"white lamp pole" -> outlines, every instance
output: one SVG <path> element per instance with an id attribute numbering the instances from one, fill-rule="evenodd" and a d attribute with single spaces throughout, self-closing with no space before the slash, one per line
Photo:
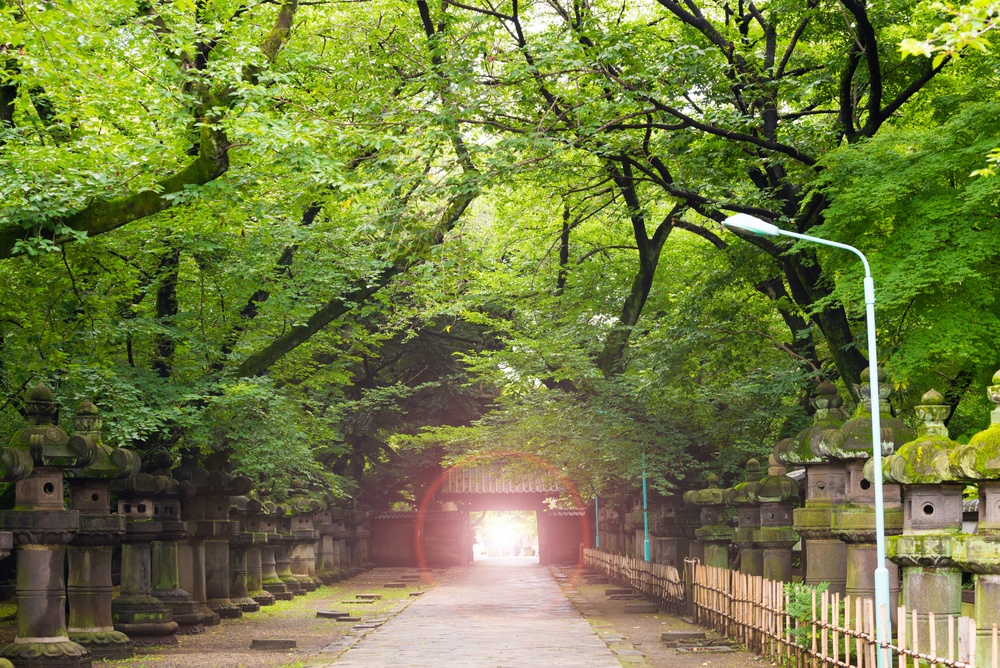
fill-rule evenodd
<path id="1" fill-rule="evenodd" d="M 878 376 L 874 306 L 875 302 L 874 285 L 868 261 L 863 253 L 852 246 L 812 236 L 788 231 L 749 215 L 738 213 L 724 220 L 723 225 L 729 228 L 764 236 L 784 236 L 847 250 L 857 255 L 865 266 L 864 295 L 866 307 L 868 355 L 870 365 L 869 378 L 871 407 L 873 478 L 875 507 L 877 561 L 874 576 L 876 623 L 876 639 L 879 646 L 877 653 L 878 668 L 890 668 L 887 647 L 891 639 L 891 624 L 889 620 L 889 575 L 886 567 L 884 509 L 882 485 L 882 445 L 878 388 Z"/>

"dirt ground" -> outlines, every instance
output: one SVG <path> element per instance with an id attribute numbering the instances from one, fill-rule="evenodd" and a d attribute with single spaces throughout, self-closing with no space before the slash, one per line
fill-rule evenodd
<path id="1" fill-rule="evenodd" d="M 317 610 L 352 611 L 364 621 L 385 619 L 397 613 L 415 600 L 410 594 L 430 586 L 425 582 L 408 583 L 405 589 L 385 588 L 385 583 L 399 580 L 402 575 L 417 576 L 417 569 L 375 569 L 330 587 L 324 587 L 289 601 L 280 601 L 237 620 L 221 620 L 220 625 L 207 628 L 205 634 L 177 636 L 179 645 L 171 647 L 140 648 L 132 659 L 120 661 L 95 661 L 93 666 L 104 668 L 302 668 L 310 657 L 328 649 L 324 654 L 331 661 L 344 649 L 338 644 L 363 637 L 370 630 L 353 630 L 355 624 L 317 618 Z M 254 639 L 288 639 L 296 641 L 296 649 L 283 651 L 249 649 Z M 0 623 L 0 640 L 7 642 L 13 639 L 15 632 L 14 622 L 10 620 Z M 384 598 L 371 604 L 345 603 L 356 600 L 357 594 L 378 594 Z"/>

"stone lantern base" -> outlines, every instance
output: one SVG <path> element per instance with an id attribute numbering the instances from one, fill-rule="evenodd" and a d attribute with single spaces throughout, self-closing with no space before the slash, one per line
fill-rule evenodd
<path id="1" fill-rule="evenodd" d="M 116 598 L 112 607 L 115 630 L 126 634 L 136 646 L 167 645 L 177 645 L 176 634 L 179 625 L 172 619 L 172 613 L 159 599 L 146 595 L 130 595 Z"/>
<path id="2" fill-rule="evenodd" d="M 81 667 L 88 668 L 92 667 L 92 657 L 89 651 L 80 645 L 65 638 L 42 642 L 27 642 L 31 639 L 18 640 L 2 649 L 0 653 L 6 659 L 19 668 L 76 668 Z"/>

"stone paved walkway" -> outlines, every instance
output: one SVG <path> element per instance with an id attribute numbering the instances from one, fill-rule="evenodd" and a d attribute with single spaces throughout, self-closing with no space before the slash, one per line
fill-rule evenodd
<path id="1" fill-rule="evenodd" d="M 529 666 L 550 666 L 562 668 L 621 668 L 621 664 L 568 600 L 546 567 L 521 559 L 487 559 L 466 567 L 453 569 L 446 578 L 377 630 L 373 631 L 331 663 L 311 661 L 308 666 L 327 666 L 331 668 L 372 668 L 376 666 L 391 666 L 403 668 L 523 668 Z"/>

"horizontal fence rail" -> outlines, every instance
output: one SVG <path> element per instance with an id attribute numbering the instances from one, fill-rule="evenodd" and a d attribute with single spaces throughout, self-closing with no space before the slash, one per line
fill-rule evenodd
<path id="1" fill-rule="evenodd" d="M 800 585 L 790 585 L 725 569 L 705 566 L 694 560 L 686 560 L 683 577 L 673 567 L 591 549 L 584 549 L 584 564 L 605 572 L 611 582 L 630 587 L 672 612 L 691 612 L 696 622 L 744 645 L 750 651 L 769 659 L 776 665 L 799 668 L 876 668 L 875 610 L 869 598 L 846 596 Z M 892 668 L 977 668 L 977 639 L 980 668 L 998 668 L 998 630 L 996 624 L 984 635 L 978 635 L 974 620 L 968 617 L 924 615 L 900 605 L 893 629 L 895 638 L 886 646 Z M 690 592 L 690 607 L 686 607 L 685 591 Z"/>

